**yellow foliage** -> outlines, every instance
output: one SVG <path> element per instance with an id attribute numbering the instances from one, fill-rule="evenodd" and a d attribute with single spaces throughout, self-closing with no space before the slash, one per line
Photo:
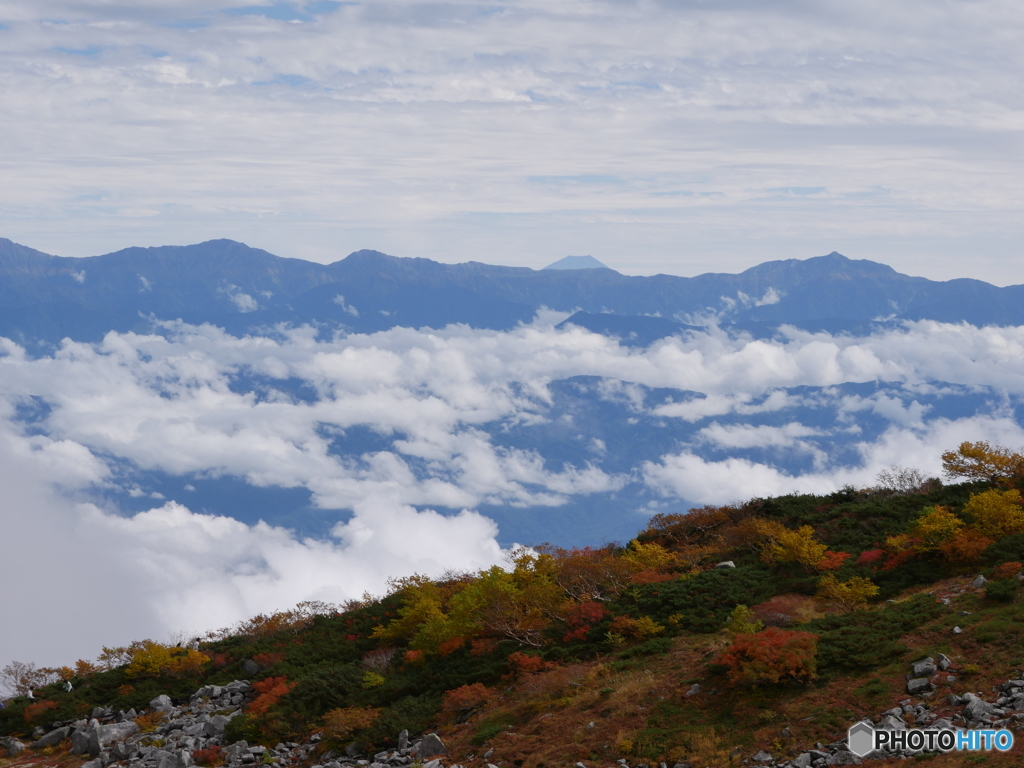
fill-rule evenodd
<path id="1" fill-rule="evenodd" d="M 868 600 L 879 592 L 879 587 L 873 583 L 870 579 L 862 577 L 854 577 L 844 582 L 839 582 L 833 574 L 825 574 L 818 583 L 818 595 L 823 598 L 838 603 L 847 613 L 866 607 Z"/>
<path id="2" fill-rule="evenodd" d="M 943 469 L 948 478 L 962 477 L 974 480 L 988 480 L 994 482 L 1004 482 L 1012 478 L 1024 474 L 1024 456 L 999 445 L 992 445 L 985 441 L 963 442 L 956 451 L 948 451 L 942 454 Z"/>
<path id="3" fill-rule="evenodd" d="M 1017 489 L 1005 491 L 992 490 L 972 495 L 962 511 L 974 517 L 973 528 L 983 536 L 998 538 L 1024 532 L 1024 509 L 1021 505 L 1021 494 Z"/>
<path id="4" fill-rule="evenodd" d="M 963 521 L 945 507 L 939 506 L 927 507 L 913 527 L 911 536 L 919 541 L 915 548 L 921 552 L 937 550 L 940 546 L 951 539 L 964 525 Z"/>
<path id="5" fill-rule="evenodd" d="M 634 538 L 629 544 L 621 558 L 634 567 L 636 571 L 662 571 L 674 567 L 677 563 L 678 559 L 676 555 L 657 543 L 642 543 Z"/>
<path id="6" fill-rule="evenodd" d="M 764 628 L 764 623 L 756 619 L 752 610 L 748 607 L 744 605 L 737 605 L 730 615 L 730 618 L 726 626 L 726 630 L 733 634 L 755 634 Z"/>
<path id="7" fill-rule="evenodd" d="M 211 659 L 199 651 L 164 645 L 150 640 L 145 640 L 131 645 L 132 651 L 131 660 L 125 672 L 127 678 L 167 676 L 181 677 L 197 674 Z"/>
<path id="8" fill-rule="evenodd" d="M 814 570 L 823 559 L 828 546 L 815 540 L 813 527 L 805 525 L 795 530 L 789 529 L 776 521 L 758 520 L 755 525 L 758 533 L 766 539 L 762 549 L 762 559 L 769 563 L 796 563 L 810 570 Z"/>

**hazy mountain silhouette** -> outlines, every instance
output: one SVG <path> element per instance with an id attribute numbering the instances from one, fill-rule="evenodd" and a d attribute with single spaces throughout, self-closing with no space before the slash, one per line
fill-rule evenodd
<path id="1" fill-rule="evenodd" d="M 153 318 L 214 323 L 236 333 L 255 331 L 280 322 L 321 324 L 331 329 L 370 332 L 396 326 L 435 327 L 461 322 L 477 328 L 507 329 L 531 318 L 540 307 L 581 313 L 567 321 L 636 345 L 712 322 L 768 335 L 784 323 L 810 330 L 864 332 L 881 323 L 919 319 L 1005 325 L 1024 324 L 1024 286 L 997 287 L 971 278 L 942 282 L 904 275 L 885 265 L 865 260 L 851 260 L 837 253 L 810 259 L 767 262 L 737 274 L 626 276 L 607 268 L 534 269 L 496 266 L 473 262 L 451 265 L 418 258 L 399 258 L 366 249 L 328 265 L 281 257 L 227 239 L 193 245 L 127 249 L 92 258 L 55 257 L 0 238 L 0 334 L 22 341 L 96 340 L 108 330 L 148 330 Z"/>

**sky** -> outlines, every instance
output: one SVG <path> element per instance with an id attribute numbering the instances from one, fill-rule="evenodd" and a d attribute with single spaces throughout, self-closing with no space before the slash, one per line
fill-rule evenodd
<path id="1" fill-rule="evenodd" d="M 0 0 L 0 125 L 0 236 L 58 255 L 90 256 L 134 245 L 186 244 L 226 236 L 281 255 L 330 263 L 361 247 L 449 262 L 473 260 L 538 268 L 569 254 L 589 254 L 628 274 L 732 272 L 775 258 L 806 258 L 836 251 L 935 279 L 971 276 L 1002 285 L 1024 283 L 1021 148 L 1024 9 L 1012 0 L 803 1 L 699 0 L 510 0 L 503 2 L 260 0 Z"/>

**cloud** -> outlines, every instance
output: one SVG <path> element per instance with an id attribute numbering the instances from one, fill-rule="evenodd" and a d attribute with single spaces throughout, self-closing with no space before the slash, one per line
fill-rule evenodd
<path id="1" fill-rule="evenodd" d="M 968 257 L 973 276 L 1004 283 L 1023 280 L 1014 258 L 1022 227 L 1014 212 L 1022 174 L 1012 137 L 1020 122 L 1012 75 L 1021 65 L 1019 14 L 1001 0 L 940 5 L 914 0 L 895 10 L 874 4 L 641 3 L 514 0 L 489 13 L 472 4 L 395 1 L 343 5 L 273 2 L 148 2 L 4 2 L 3 121 L 9 159 L 0 205 L 8 236 L 63 255 L 85 256 L 133 243 L 148 245 L 232 236 L 290 255 L 330 261 L 362 246 L 447 261 L 477 259 L 540 266 L 568 253 L 590 252 L 616 268 L 645 273 L 739 269 L 770 258 L 819 255 L 835 248 L 918 271 L 925 256 L 934 277 L 961 277 Z"/>
<path id="2" fill-rule="evenodd" d="M 214 327 L 164 322 L 152 334 L 110 333 L 97 345 L 67 341 L 53 354 L 35 357 L 11 340 L 0 340 L 0 476 L 10 499 L 0 551 L 0 579 L 32 587 L 5 591 L 0 608 L 7 615 L 40 615 L 32 627 L 0 641 L 0 660 L 25 656 L 50 664 L 144 635 L 209 628 L 306 599 L 338 599 L 383 590 L 387 576 L 487 566 L 501 559 L 498 528 L 476 509 L 499 509 L 512 520 L 518 510 L 570 509 L 594 499 L 629 510 L 656 504 L 720 503 L 794 491 L 830 492 L 845 484 L 868 485 L 879 470 L 897 462 L 937 475 L 939 452 L 964 440 L 986 439 L 1012 446 L 1024 445 L 1024 432 L 1013 413 L 1024 392 L 1024 328 L 986 328 L 922 322 L 860 338 L 794 331 L 766 341 L 714 330 L 631 349 L 580 328 L 554 330 L 560 316 L 546 316 L 508 332 L 463 327 L 318 337 L 315 328 L 278 328 L 264 336 L 234 337 Z M 234 478 L 254 489 L 303 489 L 324 512 L 322 534 L 314 538 L 279 526 L 213 514 L 195 501 L 217 479 Z M 60 595 L 59 609 L 37 612 L 39 595 Z M 95 584 L 87 599 L 67 596 L 68 584 Z M 152 485 L 151 473 L 180 480 L 179 485 Z M 60 631 L 72 621 L 77 633 Z"/>

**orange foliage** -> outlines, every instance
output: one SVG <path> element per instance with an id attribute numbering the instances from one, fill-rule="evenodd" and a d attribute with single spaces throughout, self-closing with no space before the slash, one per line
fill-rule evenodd
<path id="1" fill-rule="evenodd" d="M 442 710 L 451 713 L 460 713 L 469 711 L 479 708 L 497 696 L 497 691 L 486 687 L 480 683 L 476 683 L 469 685 L 464 685 L 458 688 L 445 692 L 442 701 Z"/>
<path id="2" fill-rule="evenodd" d="M 522 652 L 515 652 L 508 657 L 509 663 L 514 673 L 518 676 L 527 675 L 554 668 L 556 664 L 552 662 L 545 662 L 541 657 L 527 654 Z"/>
<path id="3" fill-rule="evenodd" d="M 587 601 L 580 603 L 573 603 L 563 610 L 562 616 L 569 629 L 563 638 L 564 643 L 576 640 L 583 640 L 590 629 L 608 614 L 607 608 L 601 603 L 594 601 Z"/>
<path id="4" fill-rule="evenodd" d="M 448 655 L 452 653 L 465 645 L 466 641 L 465 637 L 454 637 L 441 643 L 438 647 L 438 651 L 440 655 Z"/>
<path id="5" fill-rule="evenodd" d="M 366 707 L 350 707 L 331 710 L 324 717 L 324 734 L 327 738 L 342 741 L 349 739 L 356 732 L 366 728 L 373 724 L 379 713 L 377 709 Z"/>
<path id="6" fill-rule="evenodd" d="M 849 553 L 841 552 L 826 551 L 825 554 L 815 567 L 820 571 L 832 571 L 836 570 L 851 556 Z"/>
<path id="7" fill-rule="evenodd" d="M 568 549 L 546 546 L 537 548 L 544 554 L 552 558 L 554 565 L 553 578 L 569 597 L 579 601 L 606 600 L 615 596 L 628 586 L 633 569 L 624 558 L 616 556 L 614 545 L 599 548 L 588 547 Z"/>
<path id="8" fill-rule="evenodd" d="M 425 652 L 421 650 L 407 650 L 404 656 L 405 663 L 412 664 L 421 663 L 425 658 Z"/>
<path id="9" fill-rule="evenodd" d="M 952 538 L 939 547 L 940 552 L 953 564 L 964 566 L 977 562 L 986 548 L 992 544 L 994 540 L 969 529 L 963 529 Z"/>
<path id="10" fill-rule="evenodd" d="M 667 573 L 662 573 L 652 570 L 645 570 L 634 574 L 631 578 L 632 583 L 638 585 L 642 585 L 658 583 L 676 579 L 678 575 Z"/>
<path id="11" fill-rule="evenodd" d="M 775 596 L 768 600 L 752 608 L 754 618 L 769 627 L 788 627 L 811 618 L 815 611 L 813 598 L 796 594 L 784 594 Z"/>
<path id="12" fill-rule="evenodd" d="M 860 553 L 855 565 L 865 565 L 874 566 L 884 557 L 885 553 L 884 549 L 876 548 L 877 549 L 866 550 Z"/>
<path id="13" fill-rule="evenodd" d="M 279 663 L 283 662 L 286 658 L 286 654 L 277 652 L 266 652 L 257 654 L 252 657 L 254 662 L 259 665 L 262 669 L 265 669 Z"/>
<path id="14" fill-rule="evenodd" d="M 784 680 L 806 681 L 815 678 L 816 636 L 810 633 L 770 627 L 758 633 L 737 635 L 730 646 L 718 657 L 717 662 L 727 667 L 730 680 L 734 683 L 777 683 Z"/>
<path id="15" fill-rule="evenodd" d="M 290 691 L 294 684 L 288 682 L 286 677 L 272 677 L 253 683 L 253 688 L 260 694 L 249 705 L 247 710 L 250 714 L 258 716 L 265 714 L 272 707 L 285 695 Z"/>
<path id="16" fill-rule="evenodd" d="M 221 765 L 226 761 L 221 747 L 216 744 L 206 749 L 201 749 L 194 751 L 192 756 L 195 764 L 209 768 L 214 768 Z"/>
<path id="17" fill-rule="evenodd" d="M 1006 580 L 1016 577 L 1022 568 L 1021 562 L 1005 562 L 999 566 L 993 571 L 992 580 Z"/>
<path id="18" fill-rule="evenodd" d="M 41 700 L 28 705 L 24 711 L 23 715 L 26 722 L 33 723 L 50 711 L 57 708 L 57 703 L 51 700 Z"/>
<path id="19" fill-rule="evenodd" d="M 135 689 L 132 685 L 128 684 L 124 684 L 119 686 L 117 690 L 119 696 L 125 697 L 133 693 Z"/>
<path id="20" fill-rule="evenodd" d="M 492 638 L 480 638 L 472 640 L 470 654 L 477 657 L 484 656 L 492 652 L 498 646 L 498 641 Z"/>

